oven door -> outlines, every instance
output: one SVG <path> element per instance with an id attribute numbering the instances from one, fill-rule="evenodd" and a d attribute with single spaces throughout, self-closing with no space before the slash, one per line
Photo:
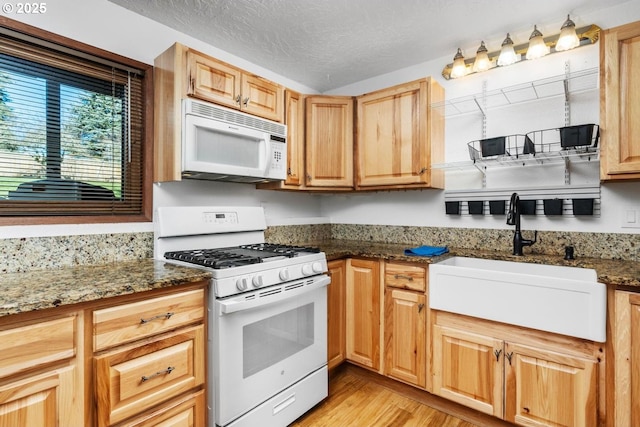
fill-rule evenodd
<path id="1" fill-rule="evenodd" d="M 217 425 L 224 426 L 284 389 L 327 364 L 327 316 L 326 287 L 331 280 L 327 275 L 321 275 L 249 293 L 214 301 L 214 308 L 211 318 L 215 338 L 213 344 L 212 361 L 215 388 L 214 393 L 214 411 Z"/>

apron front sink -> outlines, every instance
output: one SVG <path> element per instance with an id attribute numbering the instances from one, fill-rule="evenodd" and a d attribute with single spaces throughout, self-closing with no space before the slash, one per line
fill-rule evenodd
<path id="1" fill-rule="evenodd" d="M 606 285 L 597 282 L 596 270 L 583 268 L 545 265 L 464 257 L 454 257 L 429 266 L 429 308 L 520 326 L 601 342 L 606 341 Z"/>

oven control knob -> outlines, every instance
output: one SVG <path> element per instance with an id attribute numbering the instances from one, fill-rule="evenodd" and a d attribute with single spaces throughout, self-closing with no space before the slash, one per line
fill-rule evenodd
<path id="1" fill-rule="evenodd" d="M 279 272 L 279 276 L 280 280 L 284 281 L 288 281 L 290 278 L 289 270 L 288 269 L 284 269 Z"/>
<path id="2" fill-rule="evenodd" d="M 303 265 L 301 270 L 303 275 L 305 276 L 309 276 L 313 274 L 312 266 L 308 264 L 304 264 L 306 265 Z"/>
<path id="3" fill-rule="evenodd" d="M 253 286 L 257 288 L 262 287 L 264 283 L 263 282 L 263 277 L 259 275 L 253 277 L 252 282 Z"/>
<path id="4" fill-rule="evenodd" d="M 321 263 L 319 262 L 313 262 L 312 265 L 312 269 L 314 273 L 318 274 L 323 272 L 323 268 Z"/>
<path id="5" fill-rule="evenodd" d="M 246 278 L 241 278 L 236 281 L 236 286 L 238 290 L 242 291 L 247 290 L 248 286 L 248 279 Z"/>

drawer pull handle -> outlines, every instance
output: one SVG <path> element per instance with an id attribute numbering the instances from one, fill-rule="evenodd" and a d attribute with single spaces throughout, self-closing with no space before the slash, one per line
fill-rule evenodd
<path id="1" fill-rule="evenodd" d="M 149 376 L 144 376 L 144 374 L 141 378 L 141 382 L 145 382 L 155 377 L 162 375 L 166 375 L 170 374 L 174 369 L 175 371 L 175 367 L 173 367 L 169 366 L 166 370 L 157 372 Z"/>
<path id="2" fill-rule="evenodd" d="M 159 319 L 163 319 L 161 318 L 168 319 L 169 319 L 176 313 L 172 312 L 167 312 L 167 313 L 159 315 L 157 315 L 147 319 L 141 318 L 140 323 L 141 324 L 145 324 L 154 320 Z"/>
<path id="3" fill-rule="evenodd" d="M 414 280 L 413 277 L 406 275 L 399 274 L 395 274 L 394 277 L 396 279 L 405 279 L 409 281 L 413 281 Z"/>

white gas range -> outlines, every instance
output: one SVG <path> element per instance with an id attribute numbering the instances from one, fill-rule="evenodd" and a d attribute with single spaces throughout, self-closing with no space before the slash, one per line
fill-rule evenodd
<path id="1" fill-rule="evenodd" d="M 261 207 L 166 207 L 156 209 L 154 220 L 154 255 L 158 259 L 209 270 L 212 275 L 209 308 L 209 426 L 286 426 L 328 395 L 326 335 L 326 287 L 329 283 L 325 253 L 313 248 L 264 243 L 265 217 Z"/>

